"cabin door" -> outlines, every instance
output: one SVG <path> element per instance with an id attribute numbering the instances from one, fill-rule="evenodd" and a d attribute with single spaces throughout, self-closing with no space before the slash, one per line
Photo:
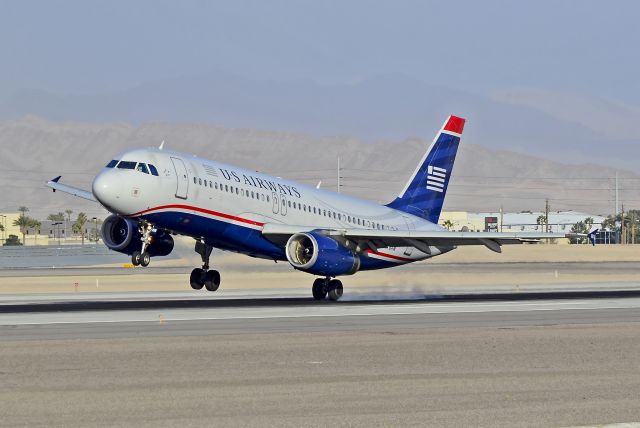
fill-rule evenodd
<path id="1" fill-rule="evenodd" d="M 187 199 L 188 195 L 188 190 L 189 182 L 187 170 L 183 160 L 179 158 L 171 157 L 172 162 L 176 173 L 177 181 L 177 187 L 175 197 L 182 199 Z"/>

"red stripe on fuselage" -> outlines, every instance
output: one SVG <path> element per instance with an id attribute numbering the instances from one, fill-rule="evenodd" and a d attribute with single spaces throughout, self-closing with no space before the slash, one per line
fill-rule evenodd
<path id="1" fill-rule="evenodd" d="M 411 262 L 416 261 L 416 260 L 399 256 L 398 256 L 391 254 L 379 252 L 377 251 L 367 250 L 368 253 L 377 255 L 401 261 L 407 262 Z"/>
<path id="2" fill-rule="evenodd" d="M 442 130 L 447 131 L 453 132 L 458 134 L 462 134 L 465 122 L 465 119 L 455 116 L 450 116 L 450 117 L 445 126 Z"/>
<path id="3" fill-rule="evenodd" d="M 167 209 L 177 209 L 190 210 L 199 212 L 231 220 L 253 225 L 263 227 L 264 223 L 259 222 L 235 216 L 198 207 L 186 205 L 175 204 L 173 205 L 167 205 L 151 208 L 129 215 L 129 217 L 133 217 L 143 215 L 155 211 Z"/>

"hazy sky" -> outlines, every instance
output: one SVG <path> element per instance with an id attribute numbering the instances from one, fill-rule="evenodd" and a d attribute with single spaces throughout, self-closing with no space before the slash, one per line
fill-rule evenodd
<path id="1" fill-rule="evenodd" d="M 57 92 L 88 93 L 112 91 L 163 78 L 198 75 L 215 69 L 257 78 L 285 80 L 310 79 L 320 82 L 351 82 L 385 73 L 400 73 L 431 83 L 483 93 L 506 87 L 529 87 L 602 97 L 638 106 L 640 66 L 638 17 L 640 13 L 640 2 L 634 1 L 402 1 L 170 1 L 61 1 L 0 1 L 0 98 L 19 88 L 34 88 Z"/>

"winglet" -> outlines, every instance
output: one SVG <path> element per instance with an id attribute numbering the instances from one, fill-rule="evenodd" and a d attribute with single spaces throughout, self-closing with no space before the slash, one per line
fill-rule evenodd
<path id="1" fill-rule="evenodd" d="M 592 245 L 595 246 L 596 244 L 596 235 L 599 230 L 600 229 L 596 229 L 592 231 L 587 235 L 587 236 Z"/>
<path id="2" fill-rule="evenodd" d="M 57 183 L 58 183 L 61 178 L 61 176 L 58 176 L 56 177 L 51 180 L 50 181 L 50 182 Z"/>

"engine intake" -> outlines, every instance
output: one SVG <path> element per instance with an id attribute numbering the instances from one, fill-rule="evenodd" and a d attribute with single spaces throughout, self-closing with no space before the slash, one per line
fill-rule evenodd
<path id="1" fill-rule="evenodd" d="M 142 236 L 138 230 L 138 225 L 136 221 L 115 215 L 111 215 L 105 219 L 101 229 L 101 233 L 103 241 L 108 248 L 115 251 L 129 255 L 136 251 L 140 251 L 142 246 L 141 240 Z M 170 234 L 160 230 L 152 235 L 152 241 L 147 250 L 151 257 L 168 255 L 172 252 L 174 245 L 174 241 Z"/>
<path id="2" fill-rule="evenodd" d="M 335 240 L 324 235 L 314 232 L 297 233 L 290 237 L 286 245 L 286 255 L 289 262 L 294 268 L 317 275 L 333 277 L 343 275 L 351 275 L 358 271 L 360 267 L 360 260 L 359 256 Z"/>

